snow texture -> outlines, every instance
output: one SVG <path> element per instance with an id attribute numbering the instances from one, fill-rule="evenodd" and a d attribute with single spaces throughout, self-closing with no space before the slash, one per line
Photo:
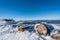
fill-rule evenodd
<path id="1" fill-rule="evenodd" d="M 15 29 L 17 28 L 13 28 L 9 25 L 4 25 L 5 24 L 6 24 L 5 20 L 4 22 L 0 22 L 1 25 L 3 25 L 3 26 L 0 26 L 0 40 L 46 40 L 44 39 L 49 40 L 55 40 L 53 39 L 49 36 L 42 37 L 33 32 L 30 32 L 26 30 L 27 31 L 21 32 L 19 32 Z M 1 24 L 1 23 L 2 23 L 3 24 Z"/>

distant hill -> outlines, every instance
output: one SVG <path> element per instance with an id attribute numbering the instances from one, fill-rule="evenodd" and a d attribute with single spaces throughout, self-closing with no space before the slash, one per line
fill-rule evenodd
<path id="1" fill-rule="evenodd" d="M 43 22 L 45 22 L 53 24 L 60 24 L 60 20 L 28 20 L 26 21 L 27 20 L 23 21 L 22 20 L 23 24 L 33 24 Z M 20 22 L 22 21 L 17 21 Z"/>
<path id="2" fill-rule="evenodd" d="M 22 24 L 20 23 L 27 24 L 34 24 L 42 22 L 45 22 L 53 24 L 60 24 L 60 20 L 24 20 L 16 21 L 12 19 L 4 19 L 0 20 L 0 21 L 4 21 L 12 23 Z"/>

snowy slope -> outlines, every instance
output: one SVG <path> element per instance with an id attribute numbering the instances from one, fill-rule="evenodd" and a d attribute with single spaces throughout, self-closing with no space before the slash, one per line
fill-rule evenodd
<path id="1" fill-rule="evenodd" d="M 0 40 L 44 40 L 36 34 L 32 32 L 27 31 L 21 32 L 19 32 L 15 29 L 17 28 L 12 28 L 12 26 L 8 25 L 4 25 L 8 23 L 5 22 L 0 22 L 0 24 L 3 26 L 0 26 Z M 55 40 L 53 39 L 49 36 L 45 36 L 47 37 L 43 37 L 47 39 L 45 40 Z"/>
<path id="2" fill-rule="evenodd" d="M 40 37 L 35 34 L 35 33 L 30 33 L 29 31 L 24 31 L 24 32 L 17 32 L 17 30 L 16 29 L 11 29 L 10 27 L 6 27 L 5 29 L 2 29 L 2 30 L 4 30 L 4 31 L 0 32 L 0 40 L 40 40 L 41 39 L 41 40 L 44 40 L 39 37 Z M 50 37 L 47 38 L 47 37 L 45 37 L 48 40 L 48 39 L 51 39 Z M 1 29 L 0 29 L 1 30 Z M 6 29 L 6 30 L 5 30 Z"/>

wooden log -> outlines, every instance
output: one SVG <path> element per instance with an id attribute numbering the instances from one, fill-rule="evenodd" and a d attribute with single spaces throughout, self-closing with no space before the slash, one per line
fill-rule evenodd
<path id="1" fill-rule="evenodd" d="M 60 36 L 58 35 L 53 35 L 51 36 L 53 39 L 60 40 Z"/>
<path id="2" fill-rule="evenodd" d="M 17 31 L 22 32 L 24 31 L 22 27 L 17 26 Z"/>
<path id="3" fill-rule="evenodd" d="M 46 35 L 47 31 L 47 29 L 44 24 L 41 24 L 36 26 L 36 31 L 41 35 Z"/>

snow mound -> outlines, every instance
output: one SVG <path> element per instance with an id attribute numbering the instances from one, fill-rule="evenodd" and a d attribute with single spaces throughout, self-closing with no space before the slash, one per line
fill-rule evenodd
<path id="1" fill-rule="evenodd" d="M 13 28 L 9 25 L 4 25 L 5 23 L 4 21 L 3 24 L 4 22 L 3 26 L 0 26 L 0 40 L 45 40 L 43 39 L 46 38 L 46 40 L 55 40 L 53 39 L 49 36 L 46 36 L 43 38 L 42 38 L 36 34 L 37 33 L 27 31 L 27 30 L 23 32 L 19 32 L 15 29 L 17 28 Z M 55 25 L 54 24 L 54 26 L 55 26 Z"/>

